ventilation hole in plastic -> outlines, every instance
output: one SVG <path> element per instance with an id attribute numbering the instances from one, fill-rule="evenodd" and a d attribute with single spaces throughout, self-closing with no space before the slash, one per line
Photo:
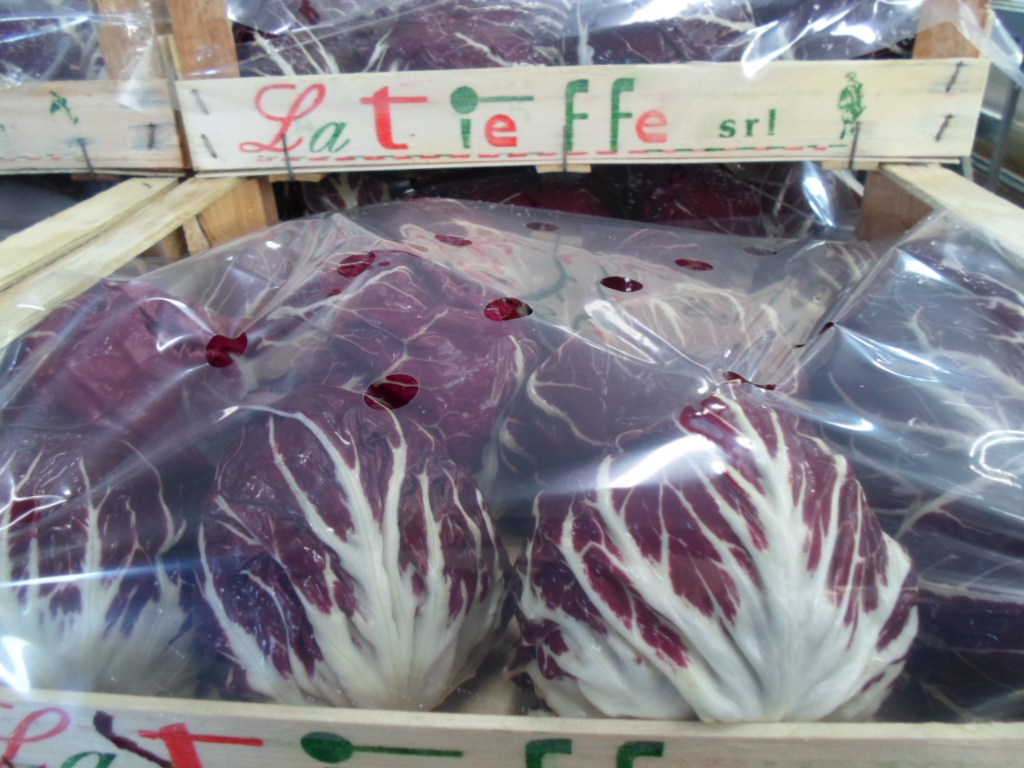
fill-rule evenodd
<path id="1" fill-rule="evenodd" d="M 753 246 L 749 246 L 742 248 L 746 253 L 757 256 L 771 256 L 779 254 L 777 250 L 763 247 Z"/>
<path id="2" fill-rule="evenodd" d="M 353 255 L 345 258 L 337 268 L 337 272 L 344 277 L 352 278 L 359 275 L 373 265 L 376 259 L 376 254 L 370 253 Z"/>
<path id="3" fill-rule="evenodd" d="M 533 310 L 529 305 L 516 298 L 501 298 L 490 302 L 485 308 L 484 314 L 489 319 L 493 321 L 506 321 L 521 318 L 532 314 Z"/>
<path id="4" fill-rule="evenodd" d="M 415 397 L 419 390 L 419 382 L 414 377 L 404 374 L 391 374 L 370 385 L 364 393 L 364 401 L 367 406 L 379 410 L 396 410 L 409 404 Z"/>
<path id="5" fill-rule="evenodd" d="M 611 276 L 605 278 L 600 281 L 601 285 L 612 290 L 623 292 L 635 292 L 643 289 L 643 284 L 638 281 L 628 278 L 620 276 Z"/>
<path id="6" fill-rule="evenodd" d="M 819 335 L 824 333 L 834 327 L 836 327 L 834 323 L 830 321 L 825 324 L 819 332 Z"/>
<path id="7" fill-rule="evenodd" d="M 737 372 L 729 371 L 725 373 L 725 380 L 745 383 L 762 389 L 771 391 L 776 389 L 776 385 L 772 384 L 758 384 L 751 381 Z"/>
<path id="8" fill-rule="evenodd" d="M 456 246 L 467 246 L 472 245 L 472 241 L 462 237 L 451 235 L 438 234 L 434 237 L 439 241 L 446 244 Z"/>
<path id="9" fill-rule="evenodd" d="M 676 259 L 675 264 L 685 269 L 696 271 L 706 271 L 711 270 L 714 268 L 712 264 L 703 261 L 690 259 Z"/>
<path id="10" fill-rule="evenodd" d="M 207 343 L 206 356 L 207 363 L 213 367 L 226 367 L 232 365 L 234 361 L 232 354 L 243 354 L 248 347 L 247 335 L 243 333 L 236 337 L 232 338 L 221 335 L 216 335 Z"/>
<path id="11" fill-rule="evenodd" d="M 526 228 L 536 231 L 549 232 L 558 230 L 560 228 L 556 225 L 548 222 L 530 222 L 526 224 Z"/>

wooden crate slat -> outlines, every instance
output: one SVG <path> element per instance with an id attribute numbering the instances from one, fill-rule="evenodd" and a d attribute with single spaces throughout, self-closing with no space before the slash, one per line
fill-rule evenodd
<path id="1" fill-rule="evenodd" d="M 177 184 L 175 178 L 157 178 L 129 179 L 78 204 L 0 241 L 0 291 L 97 236 L 104 230 L 136 212 L 154 198 Z"/>
<path id="2" fill-rule="evenodd" d="M 238 186 L 240 179 L 192 179 L 175 187 L 89 242 L 0 293 L 0 347 L 4 346 L 34 326 L 59 304 L 78 295 L 178 228 Z"/>
<path id="3" fill-rule="evenodd" d="M 1017 254 L 1024 255 L 1024 212 L 1021 208 L 985 189 L 951 170 L 935 165 L 884 165 L 881 172 L 884 176 L 931 208 L 948 211 L 985 231 L 1006 249 Z"/>
<path id="4" fill-rule="evenodd" d="M 484 766 L 491 768 L 566 768 L 675 765 L 691 768 L 815 768 L 826 765 L 842 768 L 1006 768 L 1024 740 L 1023 724 L 741 724 L 737 725 L 628 720 L 468 715 L 299 707 L 58 692 L 35 692 L 21 697 L 9 691 L 0 694 L 0 734 L 22 733 L 23 738 L 12 760 L 13 766 L 65 765 L 77 755 L 92 754 L 89 766 L 106 756 L 121 768 L 152 765 L 153 757 L 177 768 L 242 765 L 254 768 L 334 764 L 436 768 Z M 148 751 L 150 762 L 129 749 Z"/>
<path id="5" fill-rule="evenodd" d="M 800 159 L 857 161 L 959 157 L 970 152 L 988 72 L 986 61 L 969 58 L 873 61 L 777 62 L 756 69 L 742 63 L 695 63 L 675 65 L 607 66 L 463 70 L 265 78 L 220 78 L 176 83 L 194 168 L 202 172 L 276 174 L 293 171 L 576 163 L 699 162 Z"/>
<path id="6" fill-rule="evenodd" d="M 98 80 L 94 81 L 56 81 L 0 90 L 0 174 L 15 171 L 76 172 L 179 172 L 183 166 L 169 85 L 162 81 L 149 82 L 144 85 Z"/>

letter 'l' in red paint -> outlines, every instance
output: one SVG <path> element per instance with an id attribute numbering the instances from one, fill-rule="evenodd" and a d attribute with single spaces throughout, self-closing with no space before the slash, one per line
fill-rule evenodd
<path id="1" fill-rule="evenodd" d="M 428 98 L 424 96 L 394 97 L 390 95 L 389 87 L 385 86 L 376 91 L 372 97 L 365 97 L 360 100 L 362 104 L 373 105 L 375 117 L 375 124 L 378 141 L 382 147 L 389 149 L 407 149 L 409 144 L 400 144 L 395 142 L 393 134 L 391 111 L 391 104 L 404 103 L 418 103 L 427 102 Z"/>
<path id="2" fill-rule="evenodd" d="M 200 743 L 262 747 L 264 743 L 263 739 L 233 737 L 199 734 L 191 734 L 184 723 L 175 723 L 163 727 L 156 731 L 141 731 L 140 736 L 149 739 L 158 739 L 164 741 L 174 768 L 203 768 L 203 764 L 199 756 L 195 744 Z M 237 764 L 245 764 L 241 760 Z"/>
<path id="3" fill-rule="evenodd" d="M 298 120 L 309 115 L 322 105 L 326 97 L 326 86 L 319 84 L 310 85 L 294 100 L 286 113 L 282 115 L 269 112 L 264 105 L 264 98 L 270 91 L 282 89 L 287 90 L 296 90 L 295 84 L 277 84 L 263 87 L 258 91 L 255 101 L 256 110 L 266 119 L 282 124 L 277 133 L 269 144 L 257 142 L 244 142 L 239 146 L 242 152 L 292 152 L 302 144 L 304 139 L 300 138 L 290 145 L 285 144 L 288 134 Z M 312 103 L 306 104 L 311 99 Z"/>
<path id="4" fill-rule="evenodd" d="M 67 729 L 71 723 L 71 717 L 65 710 L 51 707 L 33 711 L 24 717 L 18 724 L 10 736 L 0 736 L 0 741 L 7 741 L 7 746 L 0 760 L 0 765 L 10 766 L 24 744 L 46 740 L 58 735 Z M 47 732 L 31 733 L 36 722 L 50 714 L 56 714 L 56 722 Z M 12 709 L 13 705 L 4 703 L 0 705 L 4 709 Z"/>

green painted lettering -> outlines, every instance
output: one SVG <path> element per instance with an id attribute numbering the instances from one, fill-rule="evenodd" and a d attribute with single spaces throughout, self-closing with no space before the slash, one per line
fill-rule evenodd
<path id="1" fill-rule="evenodd" d="M 311 138 L 309 147 L 311 152 L 336 152 L 340 151 L 349 144 L 349 140 L 339 143 L 347 124 L 342 122 L 329 122 L 318 128 Z M 326 139 L 323 144 L 318 143 L 324 138 L 329 130 L 330 134 Z"/>
<path id="2" fill-rule="evenodd" d="M 754 137 L 754 128 L 761 120 L 757 118 L 751 118 L 746 120 L 746 137 Z"/>
<path id="3" fill-rule="evenodd" d="M 574 121 L 588 119 L 589 115 L 585 113 L 578 113 L 574 111 L 574 98 L 579 93 L 585 93 L 589 91 L 589 79 L 580 79 L 569 82 L 566 87 L 565 102 L 565 151 L 572 151 L 574 147 Z"/>
<path id="4" fill-rule="evenodd" d="M 736 134 L 736 121 L 731 119 L 721 121 L 719 137 L 724 138 L 733 138 Z"/>
<path id="5" fill-rule="evenodd" d="M 94 768 L 109 768 L 116 758 L 116 755 L 111 753 L 91 752 L 83 752 L 74 755 L 62 763 L 61 768 L 73 768 L 83 761 L 89 758 L 95 758 Z"/>
<path id="6" fill-rule="evenodd" d="M 769 121 L 768 136 L 775 136 L 776 122 L 776 109 L 769 109 Z"/>
<path id="7" fill-rule="evenodd" d="M 468 118 L 463 118 L 460 120 L 461 126 L 461 135 L 464 149 L 469 149 L 471 145 L 471 120 Z"/>
<path id="8" fill-rule="evenodd" d="M 634 741 L 623 744 L 618 750 L 616 760 L 616 768 L 633 768 L 634 762 L 637 758 L 646 757 L 663 757 L 665 747 L 664 742 L 654 741 Z"/>
<path id="9" fill-rule="evenodd" d="M 611 151 L 619 151 L 619 138 L 620 120 L 633 117 L 633 113 L 620 111 L 621 93 L 635 90 L 635 78 L 618 78 L 613 82 L 611 96 L 611 112 L 610 145 Z"/>
<path id="10" fill-rule="evenodd" d="M 356 745 L 340 735 L 328 732 L 314 732 L 304 735 L 299 742 L 304 752 L 315 760 L 331 764 L 339 764 L 350 759 L 357 753 L 366 753 L 415 757 L 428 757 L 459 758 L 463 757 L 463 752 L 459 750 L 422 749 L 418 748 L 375 746 L 362 746 Z"/>
<path id="11" fill-rule="evenodd" d="M 526 768 L 543 768 L 544 756 L 551 754 L 572 754 L 572 741 L 568 739 L 546 739 L 530 741 L 525 745 L 525 756 Z"/>
<path id="12" fill-rule="evenodd" d="M 478 95 L 473 88 L 466 86 L 461 86 L 452 92 L 450 99 L 453 108 L 458 114 L 467 115 L 474 111 L 478 104 Z"/>

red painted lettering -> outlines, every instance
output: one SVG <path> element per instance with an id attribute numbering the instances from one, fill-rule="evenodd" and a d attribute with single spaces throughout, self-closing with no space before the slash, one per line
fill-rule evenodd
<path id="1" fill-rule="evenodd" d="M 641 114 L 636 123 L 636 132 L 641 141 L 648 143 L 661 143 L 667 141 L 667 134 L 661 131 L 653 132 L 650 129 L 667 127 L 668 123 L 666 115 L 661 110 L 650 110 Z"/>
<path id="2" fill-rule="evenodd" d="M 427 102 L 428 98 L 424 96 L 400 97 L 391 97 L 388 85 L 376 91 L 372 97 L 360 99 L 361 103 L 374 106 L 375 124 L 378 142 L 386 149 L 408 149 L 408 144 L 396 143 L 393 134 L 391 104 L 408 103 L 418 103 Z"/>
<path id="3" fill-rule="evenodd" d="M 204 768 L 195 745 L 199 743 L 240 745 L 245 746 L 262 747 L 264 743 L 263 739 L 234 737 L 200 734 L 191 734 L 184 723 L 176 723 L 165 726 L 157 731 L 143 731 L 139 734 L 144 738 L 162 740 L 166 746 L 174 768 Z"/>
<path id="4" fill-rule="evenodd" d="M 485 125 L 485 136 L 487 140 L 492 146 L 501 147 L 514 147 L 518 145 L 518 138 L 514 135 L 517 130 L 517 126 L 514 120 L 510 116 L 503 114 L 499 114 L 490 118 Z"/>
<path id="5" fill-rule="evenodd" d="M 14 729 L 10 736 L 0 736 L 0 741 L 6 742 L 7 746 L 0 760 L 0 765 L 10 765 L 24 744 L 42 741 L 55 737 L 67 729 L 71 722 L 70 714 L 61 709 L 51 707 L 34 711 L 25 716 Z M 36 722 L 50 715 L 56 715 L 56 722 L 46 731 L 33 734 L 32 730 Z M 13 709 L 13 705 L 0 702 L 0 708 L 7 709 Z"/>
<path id="6" fill-rule="evenodd" d="M 326 87 L 321 84 L 314 84 L 305 89 L 292 103 L 285 114 L 273 114 L 266 106 L 264 102 L 268 93 L 275 90 L 295 90 L 297 86 L 290 84 L 277 84 L 263 87 L 258 92 L 255 101 L 255 106 L 260 115 L 267 119 L 281 124 L 279 130 L 270 143 L 252 142 L 244 142 L 239 146 L 242 152 L 278 152 L 283 153 L 293 151 L 303 143 L 302 137 L 290 145 L 286 144 L 288 135 L 298 120 L 309 115 L 322 105 L 326 97 Z"/>

